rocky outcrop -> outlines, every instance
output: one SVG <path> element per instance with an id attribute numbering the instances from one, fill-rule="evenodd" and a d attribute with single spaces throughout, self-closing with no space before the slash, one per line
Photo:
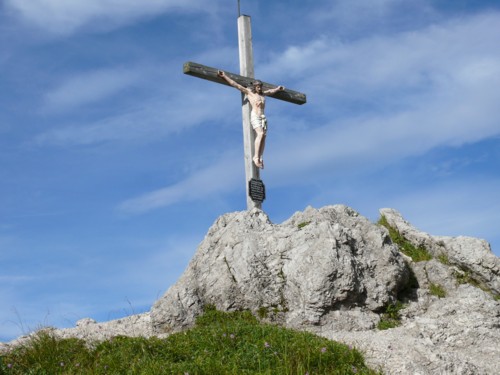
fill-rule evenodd
<path id="1" fill-rule="evenodd" d="M 380 209 L 380 213 L 386 218 L 387 222 L 406 238 L 410 242 L 416 247 L 423 246 L 435 257 L 443 257 L 444 261 L 454 267 L 456 273 L 468 278 L 490 290 L 495 294 L 500 295 L 500 259 L 493 254 L 489 245 L 485 240 L 463 236 L 457 237 L 433 236 L 419 231 L 403 218 L 400 213 L 393 209 Z"/>
<path id="2" fill-rule="evenodd" d="M 398 246 L 393 243 L 386 228 L 371 222 L 346 206 L 336 205 L 318 209 L 308 208 L 281 224 L 272 224 L 264 212 L 257 210 L 232 213 L 221 216 L 210 229 L 181 278 L 155 303 L 150 312 L 105 323 L 98 323 L 90 319 L 79 320 L 76 328 L 52 331 L 61 337 L 78 337 L 89 340 L 102 340 L 116 335 L 143 336 L 164 336 L 190 327 L 206 305 L 210 304 L 227 311 L 249 309 L 266 321 L 311 332 L 355 346 L 364 351 L 368 363 L 388 374 L 500 374 L 500 344 L 499 259 L 492 254 L 488 244 L 484 240 L 462 237 L 435 237 L 417 230 L 395 210 L 385 208 L 380 211 L 389 225 L 416 247 L 425 247 L 433 257 L 430 261 L 415 262 L 400 252 Z M 399 312 L 399 326 L 384 330 L 378 329 L 387 307 L 397 302 L 402 308 Z"/>
<path id="3" fill-rule="evenodd" d="M 421 294 L 417 301 L 408 302 L 406 309 L 401 311 L 401 325 L 392 329 L 355 331 L 347 330 L 331 330 L 326 327 L 311 330 L 320 335 L 355 346 L 364 352 L 370 365 L 382 368 L 386 374 L 451 374 L 472 375 L 485 374 L 494 375 L 500 373 L 500 304 L 482 290 L 467 284 L 462 284 L 449 291 L 444 299 L 429 294 L 428 290 L 421 290 Z"/>
<path id="4" fill-rule="evenodd" d="M 409 277 L 409 269 L 391 241 L 386 231 L 345 206 L 330 206 L 318 210 L 310 208 L 296 214 L 281 225 L 272 224 L 266 214 L 259 210 L 227 214 L 219 218 L 209 231 L 183 276 L 152 308 L 151 315 L 154 332 L 161 333 L 175 331 L 191 325 L 207 303 L 223 310 L 248 309 L 266 315 L 279 322 L 297 328 L 328 324 L 329 320 L 335 319 L 330 312 L 342 310 L 355 310 L 362 314 L 374 314 L 396 300 L 399 291 L 405 287 Z"/>

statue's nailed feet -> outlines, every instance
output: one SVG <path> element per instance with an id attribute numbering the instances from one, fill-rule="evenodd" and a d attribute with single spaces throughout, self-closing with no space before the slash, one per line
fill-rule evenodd
<path id="1" fill-rule="evenodd" d="M 263 169 L 263 161 L 256 156 L 253 159 L 254 164 L 259 168 Z"/>

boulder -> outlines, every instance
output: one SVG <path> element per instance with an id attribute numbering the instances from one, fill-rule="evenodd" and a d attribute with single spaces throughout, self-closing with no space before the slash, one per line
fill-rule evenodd
<path id="1" fill-rule="evenodd" d="M 318 209 L 308 208 L 303 212 L 298 212 L 282 224 L 272 224 L 266 214 L 259 209 L 222 215 L 210 229 L 184 274 L 152 307 L 151 316 L 154 331 L 158 333 L 172 332 L 191 326 L 207 303 L 225 311 L 248 309 L 292 327 L 304 327 L 329 324 L 333 320 L 337 320 L 333 311 L 357 310 L 361 314 L 374 314 L 397 299 L 398 292 L 404 288 L 409 278 L 409 269 L 397 248 L 391 241 L 386 230 L 368 220 L 346 206 L 336 205 Z"/>

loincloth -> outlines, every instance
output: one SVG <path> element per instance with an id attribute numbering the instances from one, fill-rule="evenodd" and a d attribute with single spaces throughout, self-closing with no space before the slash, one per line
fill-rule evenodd
<path id="1" fill-rule="evenodd" d="M 267 119 L 265 115 L 258 115 L 252 111 L 251 114 L 251 121 L 250 121 L 253 128 L 254 129 L 259 128 L 257 127 L 262 127 L 263 131 L 266 132 L 267 130 Z"/>

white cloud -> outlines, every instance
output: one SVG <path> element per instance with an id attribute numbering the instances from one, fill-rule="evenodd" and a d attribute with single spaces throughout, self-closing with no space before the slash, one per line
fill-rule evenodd
<path id="1" fill-rule="evenodd" d="M 71 110 L 79 106 L 98 102 L 119 92 L 137 83 L 143 75 L 139 69 L 103 69 L 73 76 L 60 84 L 45 95 L 44 100 L 44 106 L 46 110 L 58 112 Z"/>
<path id="2" fill-rule="evenodd" d="M 269 76 L 285 77 L 291 71 L 303 74 L 297 85 L 310 94 L 308 106 L 313 108 L 314 112 L 336 117 L 336 122 L 329 125 L 332 129 L 330 137 L 325 132 L 325 124 L 311 124 L 312 128 L 323 128 L 317 140 L 321 143 L 325 138 L 337 145 L 335 139 L 347 133 L 355 152 L 360 143 L 387 140 L 399 149 L 398 142 L 406 141 L 405 148 L 413 149 L 420 141 L 426 149 L 442 144 L 459 144 L 476 141 L 497 134 L 499 115 L 496 104 L 500 99 L 500 93 L 497 88 L 500 82 L 500 51 L 497 47 L 496 32 L 500 32 L 500 14 L 496 13 L 450 22 L 415 32 L 386 37 L 369 38 L 345 45 L 322 38 L 300 47 L 290 47 L 269 66 L 264 69 Z M 358 119 L 352 119 L 351 110 L 348 118 L 342 118 L 342 106 L 358 106 Z M 362 136 L 354 137 L 355 132 Z"/>
<path id="3" fill-rule="evenodd" d="M 100 27 L 110 28 L 132 21 L 141 17 L 175 11 L 191 12 L 203 10 L 209 11 L 214 9 L 214 4 L 210 4 L 210 7 L 206 6 L 205 2 L 200 0 L 72 0 L 6 0 L 7 6 L 16 12 L 23 20 L 40 28 L 56 34 L 69 34 L 82 27 L 91 24 L 96 24 Z"/>
<path id="4" fill-rule="evenodd" d="M 218 92 L 213 95 L 214 85 L 207 85 L 205 91 L 189 90 L 178 91 L 174 84 L 169 86 L 162 92 L 158 92 L 156 97 L 142 97 L 141 101 L 130 108 L 120 108 L 120 113 L 111 113 L 108 118 L 99 119 L 88 123 L 68 125 L 51 129 L 36 136 L 33 142 L 39 145 L 56 145 L 60 146 L 77 145 L 86 145 L 110 141 L 143 142 L 164 137 L 172 133 L 176 133 L 188 128 L 206 123 L 211 121 L 215 121 L 220 123 L 224 121 L 224 111 L 213 111 L 214 102 L 208 99 L 215 96 L 222 105 L 233 99 L 227 91 Z M 194 111 L 192 102 L 197 104 Z"/>
<path id="5" fill-rule="evenodd" d="M 208 197 L 229 192 L 234 191 L 238 184 L 244 182 L 242 167 L 242 160 L 235 151 L 230 151 L 223 154 L 222 158 L 217 162 L 213 163 L 208 167 L 197 170 L 180 182 L 123 202 L 119 207 L 120 211 L 127 213 L 140 213 L 182 202 L 197 200 L 202 198 L 207 199 Z"/>
<path id="6" fill-rule="evenodd" d="M 12 284 L 25 282 L 30 281 L 34 279 L 34 277 L 30 275 L 0 275 L 0 281 L 1 283 L 5 283 Z"/>
<path id="7" fill-rule="evenodd" d="M 321 97 L 328 97 L 330 93 L 338 96 L 365 95 L 378 91 L 389 92 L 396 89 L 417 90 L 423 89 L 432 90 L 448 83 L 464 77 L 459 76 L 468 69 L 482 70 L 486 67 L 485 77 L 497 71 L 500 52 L 496 47 L 497 41 L 495 36 L 500 30 L 500 13 L 492 13 L 454 20 L 405 33 L 396 33 L 385 36 L 381 35 L 370 36 L 347 43 L 334 38 L 322 36 L 303 45 L 292 45 L 280 54 L 274 56 L 272 63 L 262 68 L 266 75 L 281 78 L 301 76 L 301 85 L 321 93 Z"/>
<path id="8" fill-rule="evenodd" d="M 309 17 L 316 23 L 328 24 L 333 28 L 337 27 L 344 32 L 349 31 L 350 35 L 374 29 L 374 25 L 378 25 L 378 30 L 391 29 L 391 26 L 396 28 L 402 24 L 406 26 L 418 23 L 423 18 L 429 18 L 429 15 L 435 15 L 433 8 L 429 5 L 429 1 L 423 0 L 418 1 L 396 0 L 341 0 L 337 1 L 324 2 L 321 7 L 312 11 Z"/>

